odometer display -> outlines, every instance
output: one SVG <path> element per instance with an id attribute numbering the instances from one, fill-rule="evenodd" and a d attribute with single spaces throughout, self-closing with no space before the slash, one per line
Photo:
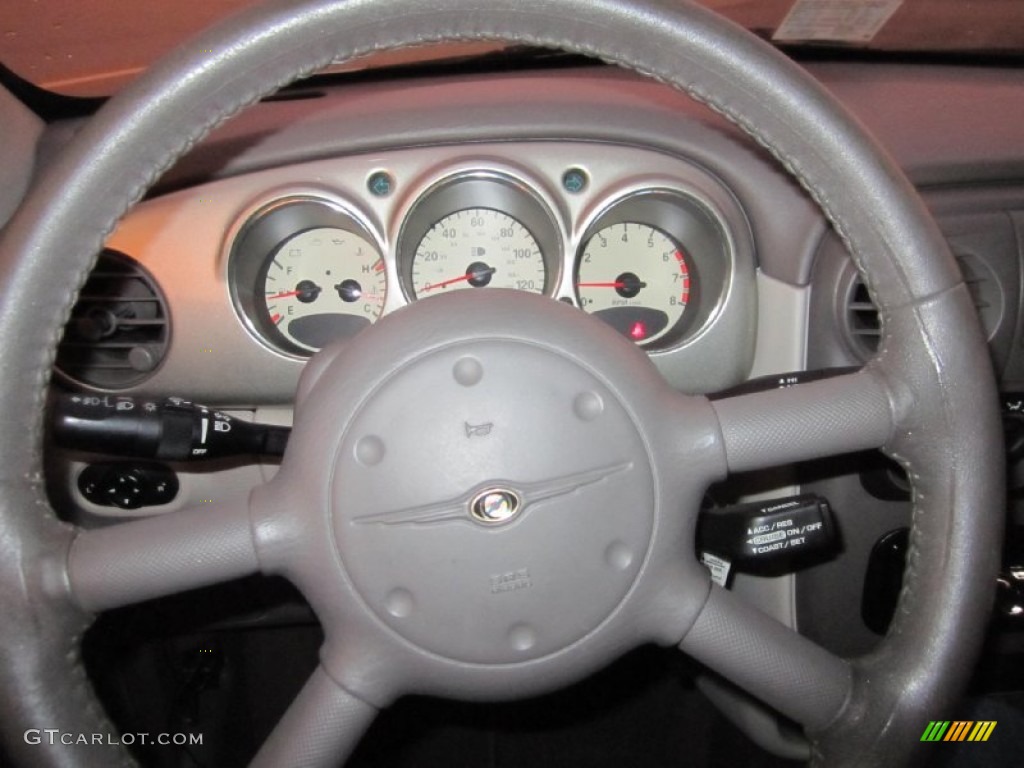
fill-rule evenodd
<path id="1" fill-rule="evenodd" d="M 671 332 L 680 322 L 690 297 L 690 271 L 682 246 L 673 238 L 661 230 L 645 223 L 621 222 L 598 229 L 584 244 L 577 264 L 576 281 L 577 296 L 582 309 L 601 319 L 632 340 L 644 345 L 657 341 Z"/>

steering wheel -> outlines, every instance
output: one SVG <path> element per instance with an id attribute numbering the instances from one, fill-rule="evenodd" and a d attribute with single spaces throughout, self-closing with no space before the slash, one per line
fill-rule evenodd
<path id="1" fill-rule="evenodd" d="M 581 678 L 639 643 L 673 644 L 806 728 L 815 765 L 895 765 L 908 756 L 927 718 L 941 717 L 963 684 L 983 636 L 1001 544 L 1002 450 L 993 376 L 971 300 L 943 239 L 909 183 L 864 130 L 811 78 L 766 44 L 699 7 L 680 2 L 597 0 L 307 0 L 272 3 L 237 17 L 172 54 L 104 107 L 38 180 L 0 241 L 0 424 L 0 603 L 3 607 L 0 696 L 5 749 L 17 764 L 72 767 L 132 764 L 122 747 L 26 743 L 24 732 L 35 727 L 87 734 L 112 731 L 84 674 L 77 643 L 95 612 L 257 572 L 284 574 L 305 594 L 325 629 L 320 665 L 253 761 L 254 766 L 329 766 L 344 760 L 380 708 L 407 692 L 492 700 L 540 693 Z M 558 302 L 503 291 L 469 292 L 418 302 L 310 361 L 300 383 L 293 436 L 278 475 L 247 498 L 91 531 L 60 524 L 48 505 L 41 480 L 43 404 L 60 329 L 107 233 L 157 176 L 214 126 L 278 87 L 334 61 L 411 44 L 486 39 L 555 47 L 597 56 L 680 88 L 727 117 L 775 155 L 819 203 L 866 278 L 885 321 L 881 351 L 861 372 L 794 388 L 715 401 L 670 390 L 643 353 L 600 323 Z M 913 525 L 904 585 L 893 626 L 876 651 L 860 659 L 840 659 L 712 584 L 694 556 L 694 533 L 702 492 L 727 473 L 880 446 L 904 465 L 913 486 Z M 436 407 L 424 413 L 412 395 L 428 386 Z"/>

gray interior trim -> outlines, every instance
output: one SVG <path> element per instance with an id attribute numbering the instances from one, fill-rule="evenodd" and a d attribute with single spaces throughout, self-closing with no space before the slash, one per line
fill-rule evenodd
<path id="1" fill-rule="evenodd" d="M 713 585 L 706 607 L 697 622 L 683 640 L 680 647 L 699 661 L 707 662 L 745 690 L 762 692 L 759 697 L 779 712 L 815 731 L 824 730 L 842 713 L 846 705 L 853 671 L 848 663 L 829 653 L 720 587 Z"/>
<path id="2" fill-rule="evenodd" d="M 1017 67 L 969 66 L 875 63 L 860 62 L 856 65 L 837 63 L 810 63 L 807 68 L 858 116 L 889 150 L 912 180 L 923 187 L 1017 181 L 1024 175 L 1024 160 L 1020 152 L 1021 126 L 1024 122 L 1024 82 Z"/>
<path id="3" fill-rule="evenodd" d="M 4 226 L 20 202 L 28 188 L 36 167 L 37 145 L 43 132 L 43 121 L 18 102 L 6 89 L 0 87 L 0 123 L 3 127 L 3 139 L 0 143 L 0 230 Z"/>
<path id="4" fill-rule="evenodd" d="M 714 404 L 721 426 L 730 472 L 741 472 L 767 466 L 778 466 L 820 457 L 882 446 L 889 440 L 892 424 L 888 396 L 881 382 L 872 373 L 860 373 L 809 383 L 798 388 L 781 388 L 764 393 L 727 398 Z"/>
<path id="5" fill-rule="evenodd" d="M 216 506 L 197 506 L 171 514 L 156 516 L 127 525 L 105 527 L 79 533 L 72 546 L 68 558 L 68 575 L 76 603 L 88 612 L 98 612 L 210 584 L 219 583 L 258 572 L 259 566 L 249 525 L 248 506 L 244 495 L 240 500 L 220 499 Z M 191 553 L 184 563 L 179 555 L 182 550 Z"/>
<path id="6" fill-rule="evenodd" d="M 334 768 L 354 750 L 359 738 L 369 726 L 377 713 L 377 709 L 348 692 L 330 677 L 324 666 L 319 666 L 305 686 L 294 703 L 250 764 L 250 768 L 278 768 L 284 765 L 294 765 L 306 768 Z"/>
<path id="7" fill-rule="evenodd" d="M 332 157 L 422 147 L 435 151 L 445 146 L 518 141 L 577 141 L 660 151 L 696 165 L 720 179 L 747 211 L 763 269 L 783 280 L 795 283 L 807 282 L 815 244 L 826 226 L 817 209 L 795 182 L 759 147 L 726 121 L 695 101 L 617 68 L 590 68 L 565 71 L 454 77 L 357 86 L 324 92 L 321 98 L 259 105 L 214 131 L 164 177 L 155 191 L 161 193 L 225 177 Z"/>

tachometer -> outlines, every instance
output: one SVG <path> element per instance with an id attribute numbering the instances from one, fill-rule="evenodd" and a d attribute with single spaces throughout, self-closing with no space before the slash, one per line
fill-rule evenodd
<path id="1" fill-rule="evenodd" d="M 681 244 L 660 229 L 644 223 L 620 222 L 597 230 L 584 245 L 577 267 L 576 288 L 580 306 L 637 343 L 646 344 L 656 341 L 672 331 L 682 318 L 690 296 L 690 270 Z"/>
<path id="2" fill-rule="evenodd" d="M 468 208 L 448 214 L 432 225 L 422 237 L 413 255 L 411 267 L 411 283 L 416 299 L 452 290 L 491 287 L 500 287 L 542 293 L 546 286 L 547 272 L 543 254 L 534 235 L 516 218 L 498 210 L 482 208 Z"/>
<path id="3" fill-rule="evenodd" d="M 284 241 L 267 264 L 260 287 L 265 311 L 271 325 L 289 342 L 305 350 L 316 351 L 333 340 L 351 335 L 376 321 L 383 309 L 386 291 L 385 266 L 377 247 L 355 232 L 333 227 L 317 227 L 300 233 Z"/>

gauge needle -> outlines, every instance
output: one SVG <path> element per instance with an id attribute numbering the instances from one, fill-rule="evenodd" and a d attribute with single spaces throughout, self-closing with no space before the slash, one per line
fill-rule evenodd
<path id="1" fill-rule="evenodd" d="M 491 267 L 485 270 L 471 271 L 466 274 L 462 275 L 434 284 L 427 284 L 422 290 L 425 292 L 440 288 L 443 288 L 449 285 L 468 280 L 494 274 L 497 268 Z"/>
<path id="2" fill-rule="evenodd" d="M 613 282 L 584 282 L 576 283 L 576 287 L 609 288 L 613 288 L 618 289 L 627 287 L 627 283 L 623 281 L 617 281 Z M 645 282 L 639 282 L 635 284 L 637 288 L 644 288 L 648 286 Z"/>
<path id="3" fill-rule="evenodd" d="M 268 301 L 278 299 L 286 298 L 296 296 L 302 291 L 296 290 L 291 291 L 283 292 L 271 295 L 267 295 L 266 298 Z"/>

